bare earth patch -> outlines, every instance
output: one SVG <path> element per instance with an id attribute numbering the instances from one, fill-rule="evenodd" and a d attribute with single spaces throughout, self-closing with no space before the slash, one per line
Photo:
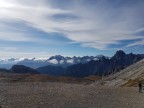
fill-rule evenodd
<path id="1" fill-rule="evenodd" d="M 123 87 L 105 87 L 93 85 L 75 84 L 62 83 L 50 82 L 20 82 L 12 83 L 9 82 L 5 83 L 0 83 L 0 106 L 3 108 L 144 108 L 144 93 L 139 93 L 137 87 L 129 87 L 131 88 Z"/>

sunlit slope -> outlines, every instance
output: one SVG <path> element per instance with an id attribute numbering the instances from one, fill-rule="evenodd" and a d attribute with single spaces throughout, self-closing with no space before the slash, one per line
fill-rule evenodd
<path id="1" fill-rule="evenodd" d="M 134 64 L 119 72 L 115 74 L 108 77 L 109 78 L 104 78 L 103 82 L 102 80 L 101 83 L 102 84 L 108 86 L 126 86 L 128 87 L 133 86 L 137 86 L 139 81 L 144 80 L 144 59 L 142 59 L 142 60 Z"/>

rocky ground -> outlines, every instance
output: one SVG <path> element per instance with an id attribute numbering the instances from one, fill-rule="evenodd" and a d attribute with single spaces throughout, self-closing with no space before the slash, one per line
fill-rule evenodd
<path id="1" fill-rule="evenodd" d="M 66 83 L 46 82 L 4 82 L 0 82 L 0 108 L 144 108 L 144 93 L 139 93 L 137 87 L 129 87 L 131 88 L 124 87 L 118 88 L 120 87 L 107 87 L 97 86 L 93 84 L 86 85 L 84 84 L 70 84 Z"/>

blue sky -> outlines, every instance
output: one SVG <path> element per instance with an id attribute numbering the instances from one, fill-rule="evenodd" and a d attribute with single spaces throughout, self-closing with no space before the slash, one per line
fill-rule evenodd
<path id="1" fill-rule="evenodd" d="M 132 52 L 135 53 L 144 53 L 144 0 L 37 0 L 0 0 L 0 58 L 17 57 L 15 58 L 24 57 L 48 57 L 52 55 L 60 54 L 66 56 L 74 56 L 95 55 L 102 54 L 110 56 L 114 54 L 119 49 L 126 51 L 128 53 Z"/>

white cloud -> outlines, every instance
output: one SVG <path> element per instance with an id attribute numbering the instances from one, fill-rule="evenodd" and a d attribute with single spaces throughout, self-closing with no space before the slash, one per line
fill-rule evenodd
<path id="1" fill-rule="evenodd" d="M 17 0 L 1 0 L 0 3 L 0 19 L 11 18 L 9 19 L 21 20 L 27 22 L 29 26 L 39 29 L 48 33 L 52 32 L 56 32 L 64 34 L 65 37 L 73 41 L 81 44 L 82 46 L 87 47 L 92 47 L 98 49 L 107 49 L 107 47 L 111 44 L 120 44 L 119 41 L 124 40 L 128 40 L 143 39 L 144 37 L 144 36 L 134 35 L 133 34 L 144 31 L 143 27 L 144 23 L 143 21 L 144 15 L 142 14 L 144 7 L 143 9 L 144 2 L 131 5 L 125 5 L 122 7 L 113 8 L 108 4 L 103 1 L 99 1 L 95 6 L 90 8 L 90 7 L 85 6 L 79 2 L 75 3 L 71 5 L 71 8 L 67 9 L 55 8 L 51 6 L 50 2 L 45 2 L 50 0 L 43 0 L 36 2 L 34 1 L 36 0 L 26 0 L 22 2 L 23 1 Z M 52 16 L 59 14 L 70 14 L 78 17 L 78 19 L 62 21 L 52 19 Z M 2 40 L 7 39 L 3 36 L 10 37 L 9 39 L 10 40 L 24 40 L 26 41 L 31 39 L 26 36 L 21 36 L 18 34 L 13 34 L 11 37 L 7 34 L 4 34 L 0 33 L 0 40 Z M 1 3 L 5 4 L 3 5 L 3 7 Z M 143 42 L 140 44 L 143 45 Z"/>
<path id="2" fill-rule="evenodd" d="M 68 63 L 72 64 L 74 61 L 73 59 L 68 59 L 67 62 Z"/>
<path id="3" fill-rule="evenodd" d="M 49 60 L 49 62 L 53 64 L 58 64 L 58 61 L 55 59 Z"/>
<path id="4" fill-rule="evenodd" d="M 0 57 L 5 58 L 23 58 L 21 57 L 28 58 L 33 58 L 34 57 L 39 58 L 44 57 L 42 58 L 47 58 L 53 55 L 46 52 L 23 52 L 25 51 L 21 52 L 23 51 L 19 52 L 17 49 L 16 51 L 8 50 L 6 51 L 4 51 L 0 52 Z"/>
<path id="5" fill-rule="evenodd" d="M 0 33 L 0 40 L 9 41 L 29 41 L 30 39 L 30 37 L 27 37 L 25 36 L 21 33 L 12 33 L 14 34 L 6 33 Z"/>
<path id="6" fill-rule="evenodd" d="M 64 62 L 64 60 L 60 60 L 60 62 L 58 63 L 63 64 Z"/>
<path id="7" fill-rule="evenodd" d="M 137 41 L 126 46 L 126 47 L 130 47 L 140 45 L 144 45 L 144 38 L 143 40 Z"/>
<path id="8" fill-rule="evenodd" d="M 17 49 L 16 47 L 0 47 L 1 52 L 14 51 L 18 50 Z"/>

